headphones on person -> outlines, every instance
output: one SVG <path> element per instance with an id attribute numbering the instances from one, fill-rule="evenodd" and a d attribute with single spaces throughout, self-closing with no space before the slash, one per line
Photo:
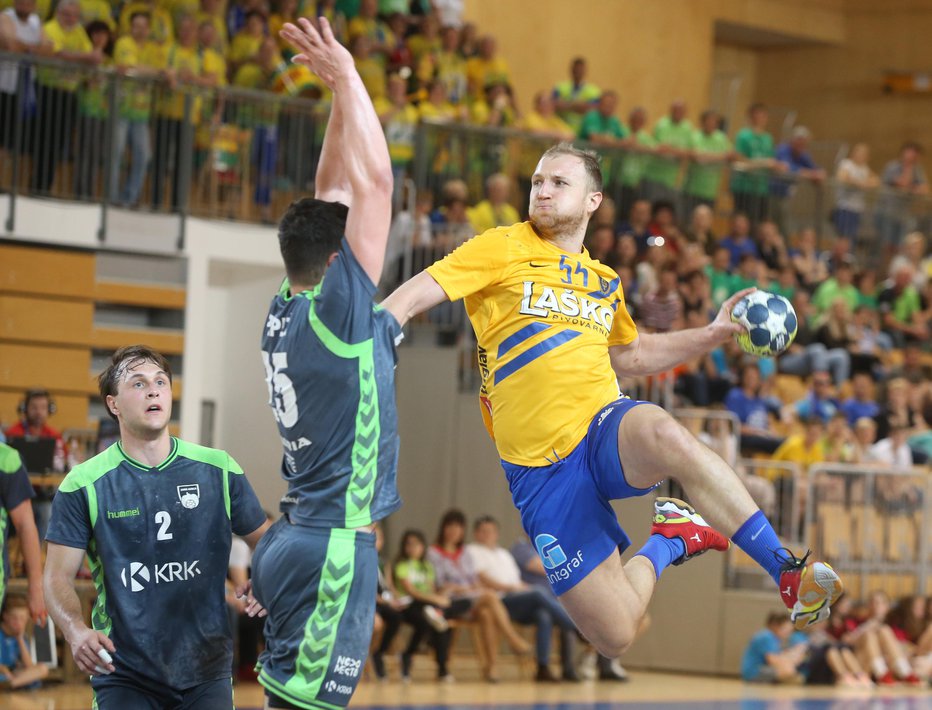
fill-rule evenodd
<path id="1" fill-rule="evenodd" d="M 47 389 L 41 388 L 33 388 L 25 391 L 23 399 L 17 404 L 17 412 L 21 417 L 25 417 L 29 403 L 32 399 L 39 398 L 46 398 L 49 403 L 49 416 L 54 415 L 57 410 L 57 405 Z"/>

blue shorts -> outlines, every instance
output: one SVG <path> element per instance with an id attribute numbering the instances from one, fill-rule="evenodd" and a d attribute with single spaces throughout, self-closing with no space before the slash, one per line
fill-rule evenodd
<path id="1" fill-rule="evenodd" d="M 632 543 L 619 524 L 609 501 L 645 495 L 657 486 L 639 490 L 627 484 L 618 455 L 617 434 L 621 419 L 632 407 L 652 403 L 624 398 L 605 406 L 594 418 L 584 439 L 567 457 L 545 467 L 519 466 L 502 461 L 513 500 L 520 513 L 523 526 L 543 562 L 552 591 L 558 596 L 568 591 L 611 555 L 625 550 Z"/>
<path id="2" fill-rule="evenodd" d="M 339 528 L 315 528 L 293 524 L 284 516 L 266 532 L 257 546 L 252 562 L 253 593 L 268 612 L 264 633 L 267 647 L 259 659 L 259 683 L 265 687 L 271 708 L 330 708 L 347 706 L 360 680 L 372 635 L 377 590 L 378 564 L 374 533 Z"/>
<path id="3" fill-rule="evenodd" d="M 173 689 L 141 675 L 130 671 L 118 669 L 114 674 L 93 677 L 92 684 L 94 694 L 93 709 L 98 710 L 126 710 L 130 708 L 134 710 L 233 710 L 234 706 L 232 678 L 228 677 L 205 682 L 183 690 Z"/>

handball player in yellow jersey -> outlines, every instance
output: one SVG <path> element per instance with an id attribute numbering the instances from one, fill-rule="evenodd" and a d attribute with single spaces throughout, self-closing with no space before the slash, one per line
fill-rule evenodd
<path id="1" fill-rule="evenodd" d="M 597 155 L 563 143 L 545 151 L 532 178 L 528 222 L 489 230 L 469 241 L 400 287 L 382 304 L 402 323 L 443 301 L 462 299 L 477 336 L 483 418 L 496 444 L 523 525 L 537 549 L 554 590 L 582 633 L 606 656 L 619 656 L 632 642 L 662 570 L 710 549 L 727 550 L 729 537 L 771 574 L 798 629 L 825 619 L 842 588 L 839 578 L 827 564 L 798 559 L 784 547 L 731 468 L 657 406 L 620 395 L 616 377 L 659 373 L 709 351 L 731 338 L 742 327 L 730 321 L 730 309 L 748 290 L 726 300 L 714 321 L 705 327 L 664 334 L 639 334 L 625 306 L 620 280 L 611 269 L 590 258 L 583 246 L 588 221 L 602 200 L 602 178 Z M 657 498 L 651 536 L 639 552 L 623 565 L 620 553 L 630 544 L 608 501 L 647 494 L 664 478 L 676 478 L 709 523 L 681 500 Z"/>

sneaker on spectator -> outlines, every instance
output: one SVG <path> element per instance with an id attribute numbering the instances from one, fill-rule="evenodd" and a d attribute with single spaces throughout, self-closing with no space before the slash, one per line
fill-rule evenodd
<path id="1" fill-rule="evenodd" d="M 441 612 L 436 607 L 428 605 L 424 607 L 423 614 L 430 625 L 439 633 L 443 633 L 449 629 L 449 624 Z"/>

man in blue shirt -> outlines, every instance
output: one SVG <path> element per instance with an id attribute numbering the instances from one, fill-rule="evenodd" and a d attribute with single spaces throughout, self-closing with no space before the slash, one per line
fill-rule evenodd
<path id="1" fill-rule="evenodd" d="M 784 614 L 770 613 L 766 621 L 766 628 L 755 634 L 751 639 L 742 658 L 741 673 L 743 680 L 751 682 L 776 683 L 796 682 L 804 678 L 804 663 L 808 646 L 805 635 L 794 633 L 793 625 Z"/>
<path id="2" fill-rule="evenodd" d="M 731 229 L 728 235 L 719 240 L 718 247 L 728 249 L 730 254 L 730 268 L 735 271 L 744 255 L 751 255 L 756 259 L 760 259 L 760 250 L 750 235 L 751 224 L 747 216 L 740 212 L 736 212 L 731 218 Z"/>
<path id="3" fill-rule="evenodd" d="M 880 412 L 879 406 L 875 400 L 873 388 L 873 380 L 870 374 L 866 372 L 856 372 L 852 379 L 853 396 L 842 403 L 841 408 L 847 419 L 848 424 L 853 427 L 858 419 L 864 417 L 874 419 Z"/>
<path id="4" fill-rule="evenodd" d="M 786 197 L 790 194 L 790 188 L 794 180 L 804 179 L 819 183 L 825 180 L 826 176 L 825 170 L 819 167 L 814 161 L 808 151 L 811 134 L 808 128 L 804 126 L 797 126 L 792 131 L 791 140 L 778 145 L 775 152 L 775 159 L 786 166 L 788 177 L 783 179 L 775 178 L 771 185 L 771 191 L 775 196 Z"/>
<path id="5" fill-rule="evenodd" d="M 820 418 L 825 425 L 839 411 L 840 405 L 833 395 L 831 375 L 826 371 L 817 371 L 812 374 L 811 381 L 811 388 L 806 397 L 783 408 L 783 419 L 790 421 L 796 420 L 805 421 L 813 417 Z"/>
<path id="6" fill-rule="evenodd" d="M 741 423 L 740 431 L 742 449 L 751 452 L 773 453 L 783 441 L 782 437 L 777 436 L 770 431 L 770 413 L 778 411 L 778 405 L 766 398 L 760 396 L 761 378 L 758 363 L 752 362 L 742 365 L 740 372 L 740 384 L 729 391 L 724 400 L 726 408 L 737 416 Z"/>

